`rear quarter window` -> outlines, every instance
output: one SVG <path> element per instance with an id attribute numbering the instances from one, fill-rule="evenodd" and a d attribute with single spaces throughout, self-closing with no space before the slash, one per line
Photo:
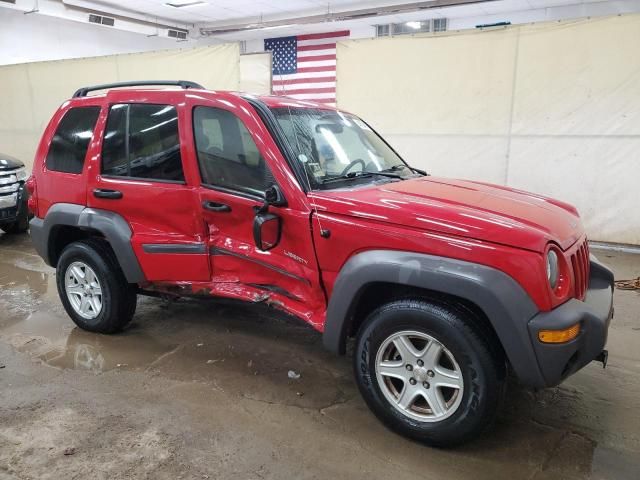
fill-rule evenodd
<path id="1" fill-rule="evenodd" d="M 45 164 L 48 170 L 76 174 L 82 173 L 88 146 L 91 140 L 100 110 L 100 106 L 89 106 L 72 108 L 65 113 L 56 130 L 50 145 Z"/>
<path id="2" fill-rule="evenodd" d="M 176 108 L 170 105 L 150 104 L 117 104 L 111 106 L 104 135 L 102 161 L 102 173 L 109 176 L 138 178 L 156 181 L 185 182 L 181 158 L 178 124 L 178 116 Z"/>

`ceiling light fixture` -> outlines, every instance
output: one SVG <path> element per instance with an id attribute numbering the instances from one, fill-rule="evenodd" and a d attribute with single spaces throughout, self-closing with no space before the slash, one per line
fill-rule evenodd
<path id="1" fill-rule="evenodd" d="M 165 5 L 170 7 L 177 8 L 191 7 L 195 6 L 199 6 L 207 4 L 207 2 L 206 1 L 198 0 L 173 0 L 170 2 L 165 3 Z"/>
<path id="2" fill-rule="evenodd" d="M 406 25 L 411 28 L 414 29 L 420 29 L 421 27 L 421 22 L 417 21 L 408 21 L 410 22 L 406 22 Z"/>
<path id="3" fill-rule="evenodd" d="M 252 28 L 254 28 L 264 30 L 269 30 L 285 28 L 294 27 L 298 25 L 296 24 L 290 24 L 278 25 L 262 27 L 261 24 L 252 24 Z"/>

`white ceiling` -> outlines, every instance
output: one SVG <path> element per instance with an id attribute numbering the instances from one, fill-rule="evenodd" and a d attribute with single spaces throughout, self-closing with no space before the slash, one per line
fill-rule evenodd
<path id="1" fill-rule="evenodd" d="M 88 12 L 101 12 L 118 18 L 116 29 L 134 32 L 149 36 L 158 36 L 158 25 L 162 28 L 176 27 L 189 30 L 189 41 L 212 43 L 244 40 L 253 42 L 269 36 L 283 36 L 343 29 L 350 30 L 353 38 L 365 38 L 373 36 L 373 25 L 425 20 L 442 17 L 449 19 L 448 28 L 454 30 L 474 28 L 478 25 L 503 22 L 520 23 L 571 19 L 583 17 L 635 13 L 640 13 L 640 0 L 484 0 L 473 3 L 411 11 L 408 7 L 420 0 L 204 0 L 204 4 L 179 8 L 170 7 L 165 4 L 182 0 L 55 0 L 16 0 L 14 4 L 0 2 L 0 6 L 27 12 L 36 11 L 38 15 L 47 15 L 84 23 L 88 21 Z M 326 14 L 355 14 L 367 10 L 377 11 L 379 15 L 336 21 Z M 383 7 L 408 6 L 401 12 L 383 12 Z M 263 22 L 268 24 L 255 27 Z"/>
<path id="2" fill-rule="evenodd" d="M 93 4 L 96 10 L 112 9 L 132 11 L 153 18 L 188 24 L 211 24 L 215 25 L 258 21 L 277 20 L 302 16 L 411 3 L 406 1 L 390 0 L 221 0 L 207 0 L 206 4 L 179 8 L 170 7 L 165 4 L 172 0 L 129 0 L 125 3 L 111 0 L 96 0 L 83 2 L 88 5 Z M 427 17 L 444 15 L 450 18 L 487 15 L 511 11 L 535 9 L 564 5 L 573 5 L 594 2 L 600 2 L 604 0 L 498 0 L 433 10 L 429 10 Z M 397 16 L 398 21 L 409 20 L 412 14 L 402 14 Z"/>
<path id="3" fill-rule="evenodd" d="M 172 0 L 130 0 L 125 3 L 111 0 L 95 0 L 96 7 L 107 5 L 113 8 L 124 9 L 175 21 L 195 24 L 261 18 L 268 19 L 291 15 L 328 13 L 326 11 L 340 11 L 352 8 L 364 8 L 407 3 L 407 1 L 381 0 L 333 0 L 329 1 L 321 0 L 206 0 L 205 4 L 178 8 L 167 6 Z"/>

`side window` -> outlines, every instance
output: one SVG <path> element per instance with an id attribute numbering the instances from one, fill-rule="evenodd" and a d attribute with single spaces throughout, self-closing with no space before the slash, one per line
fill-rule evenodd
<path id="1" fill-rule="evenodd" d="M 102 171 L 104 175 L 129 177 L 163 181 L 185 181 L 181 161 L 177 111 L 174 106 L 150 104 L 117 104 L 110 108 L 103 142 L 102 161 Z"/>
<path id="2" fill-rule="evenodd" d="M 53 137 L 46 159 L 45 165 L 48 170 L 78 174 L 82 172 L 88 147 L 92 137 L 96 122 L 100 112 L 99 106 L 73 108 L 67 111 L 60 122 Z"/>
<path id="3" fill-rule="evenodd" d="M 195 107 L 193 115 L 194 133 L 199 165 L 203 184 L 247 192 L 256 195 L 262 196 L 264 191 L 275 182 L 248 130 L 241 120 L 229 111 L 210 107 Z"/>

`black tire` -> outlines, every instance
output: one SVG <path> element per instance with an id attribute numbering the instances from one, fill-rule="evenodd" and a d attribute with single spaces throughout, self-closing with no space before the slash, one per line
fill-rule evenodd
<path id="1" fill-rule="evenodd" d="M 28 231 L 29 225 L 29 221 L 28 214 L 25 212 L 18 217 L 16 221 L 8 224 L 2 225 L 1 228 L 8 234 L 15 234 L 24 233 Z"/>
<path id="2" fill-rule="evenodd" d="M 465 311 L 449 305 L 414 299 L 403 299 L 384 305 L 370 314 L 358 332 L 354 355 L 354 369 L 359 389 L 369 407 L 378 418 L 391 429 L 405 436 L 435 447 L 452 447 L 469 441 L 480 434 L 493 422 L 503 397 L 505 381 L 505 361 L 498 353 L 499 349 L 488 344 L 487 336 L 477 324 L 477 320 Z M 408 330 L 423 333 L 438 341 L 452 354 L 461 371 L 463 382 L 461 400 L 458 407 L 447 417 L 439 421 L 420 421 L 400 411 L 387 398 L 379 385 L 375 367 L 377 352 L 387 339 L 395 333 Z"/>
<path id="3" fill-rule="evenodd" d="M 59 258 L 56 271 L 58 293 L 65 309 L 76 325 L 85 330 L 101 333 L 115 333 L 125 328 L 135 313 L 137 301 L 137 291 L 135 286 L 128 283 L 109 244 L 105 240 L 97 238 L 91 238 L 72 243 L 65 248 Z M 65 289 L 65 274 L 69 265 L 77 261 L 83 262 L 95 272 L 102 290 L 102 307 L 98 315 L 92 319 L 87 319 L 78 314 L 71 305 Z"/>

